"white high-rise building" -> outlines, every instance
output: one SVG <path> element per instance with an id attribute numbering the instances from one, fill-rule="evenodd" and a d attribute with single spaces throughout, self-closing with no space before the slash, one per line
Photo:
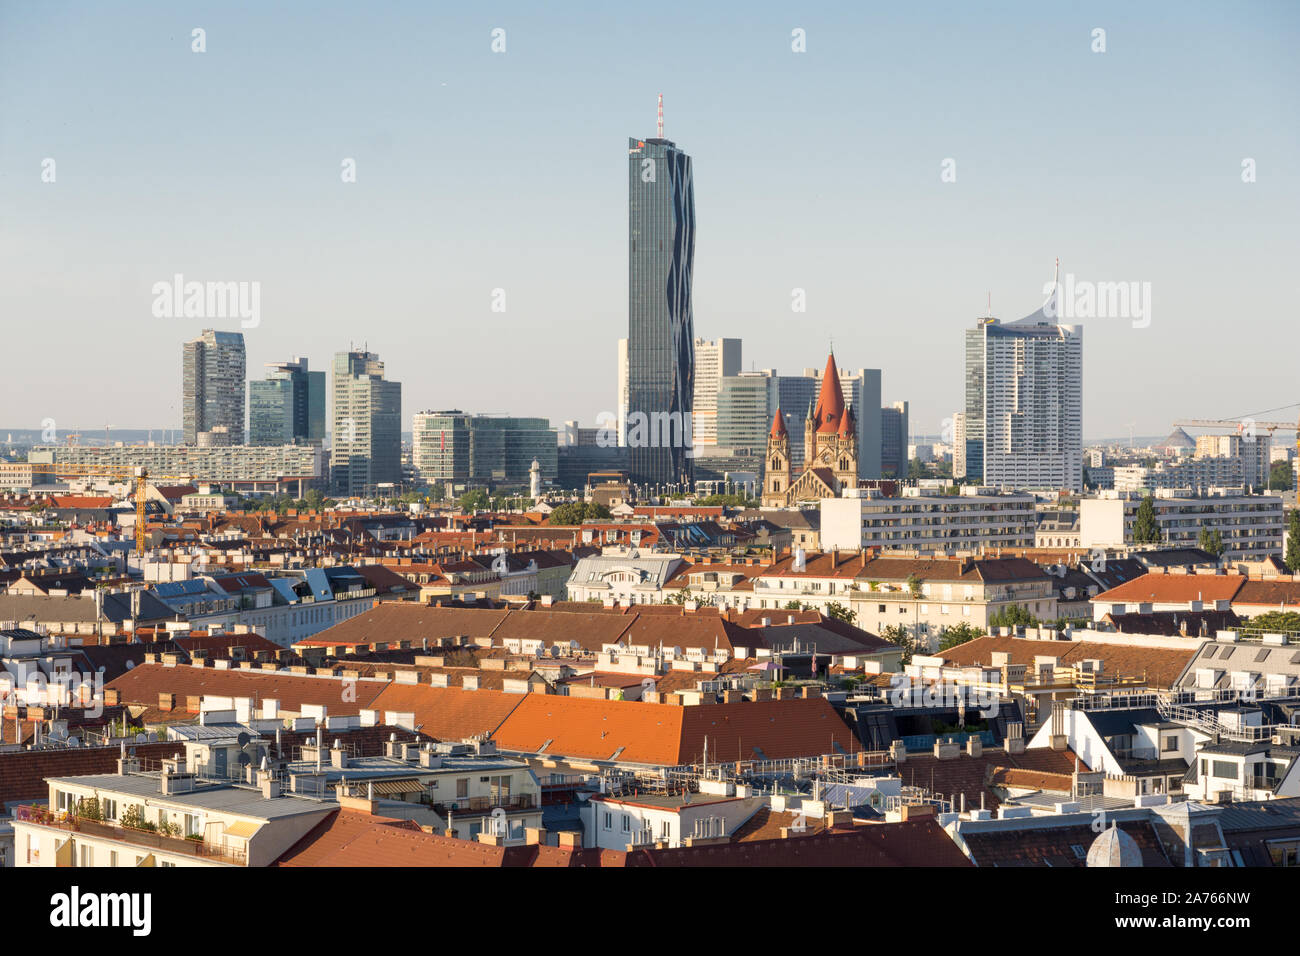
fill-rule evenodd
<path id="1" fill-rule="evenodd" d="M 991 317 L 979 320 L 977 327 L 966 332 L 966 467 L 970 477 L 982 474 L 984 484 L 997 487 L 1082 490 L 1082 328 L 1078 325 L 1059 325 L 1042 309 L 1026 318 L 1005 325 Z"/>
<path id="2" fill-rule="evenodd" d="M 742 363 L 742 343 L 740 339 L 720 338 L 714 341 L 697 338 L 694 343 L 695 355 L 692 420 L 692 440 L 695 448 L 714 447 L 718 445 L 718 394 L 722 378 L 740 375 Z"/>
<path id="3" fill-rule="evenodd" d="M 629 341 L 626 337 L 618 340 L 618 383 L 617 412 L 618 446 L 627 446 L 627 419 L 630 400 L 630 384 Z M 599 421 L 597 427 L 604 427 Z"/>
<path id="4" fill-rule="evenodd" d="M 967 478 L 966 435 L 966 417 L 964 412 L 955 412 L 952 417 L 952 428 L 953 468 L 952 473 L 954 478 Z"/>

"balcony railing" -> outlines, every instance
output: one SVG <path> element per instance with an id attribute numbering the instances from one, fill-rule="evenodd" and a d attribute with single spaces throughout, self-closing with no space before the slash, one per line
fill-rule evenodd
<path id="1" fill-rule="evenodd" d="M 149 831 L 119 826 L 109 822 L 93 821 L 38 806 L 19 806 L 14 809 L 14 821 L 57 829 L 70 833 L 81 833 L 88 837 L 113 840 L 160 851 L 168 854 L 207 859 L 232 865 L 247 865 L 247 856 L 244 850 L 224 845 L 215 846 L 196 840 L 163 836 Z"/>
<path id="2" fill-rule="evenodd" d="M 452 801 L 431 804 L 432 808 L 442 816 L 446 816 L 448 811 L 456 814 L 489 812 L 495 809 L 514 810 L 527 810 L 536 808 L 536 801 L 533 794 L 515 794 L 499 796 L 479 796 L 460 798 Z"/>

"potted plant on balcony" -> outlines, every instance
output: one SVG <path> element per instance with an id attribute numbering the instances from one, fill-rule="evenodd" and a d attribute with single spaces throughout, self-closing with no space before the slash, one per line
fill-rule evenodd
<path id="1" fill-rule="evenodd" d="M 103 817 L 101 806 L 98 798 L 78 798 L 72 814 L 75 819 L 96 822 L 102 821 Z"/>

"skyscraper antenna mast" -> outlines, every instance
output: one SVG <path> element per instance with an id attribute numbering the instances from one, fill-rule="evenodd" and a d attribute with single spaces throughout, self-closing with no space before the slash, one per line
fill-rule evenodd
<path id="1" fill-rule="evenodd" d="M 663 100 L 662 92 L 658 96 L 657 134 L 659 139 L 663 139 L 664 135 Z"/>

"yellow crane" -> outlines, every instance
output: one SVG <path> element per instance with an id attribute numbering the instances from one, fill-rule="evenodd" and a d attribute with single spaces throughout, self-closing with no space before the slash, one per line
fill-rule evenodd
<path id="1" fill-rule="evenodd" d="M 149 480 L 173 481 L 187 484 L 195 480 L 192 475 L 150 475 L 145 467 L 126 468 L 90 465 L 72 465 L 52 463 L 32 463 L 33 480 L 37 474 L 48 476 L 52 479 L 83 477 L 100 477 L 118 481 L 134 481 L 136 514 L 135 529 L 136 550 L 141 559 L 144 555 L 146 531 L 145 504 Z"/>

